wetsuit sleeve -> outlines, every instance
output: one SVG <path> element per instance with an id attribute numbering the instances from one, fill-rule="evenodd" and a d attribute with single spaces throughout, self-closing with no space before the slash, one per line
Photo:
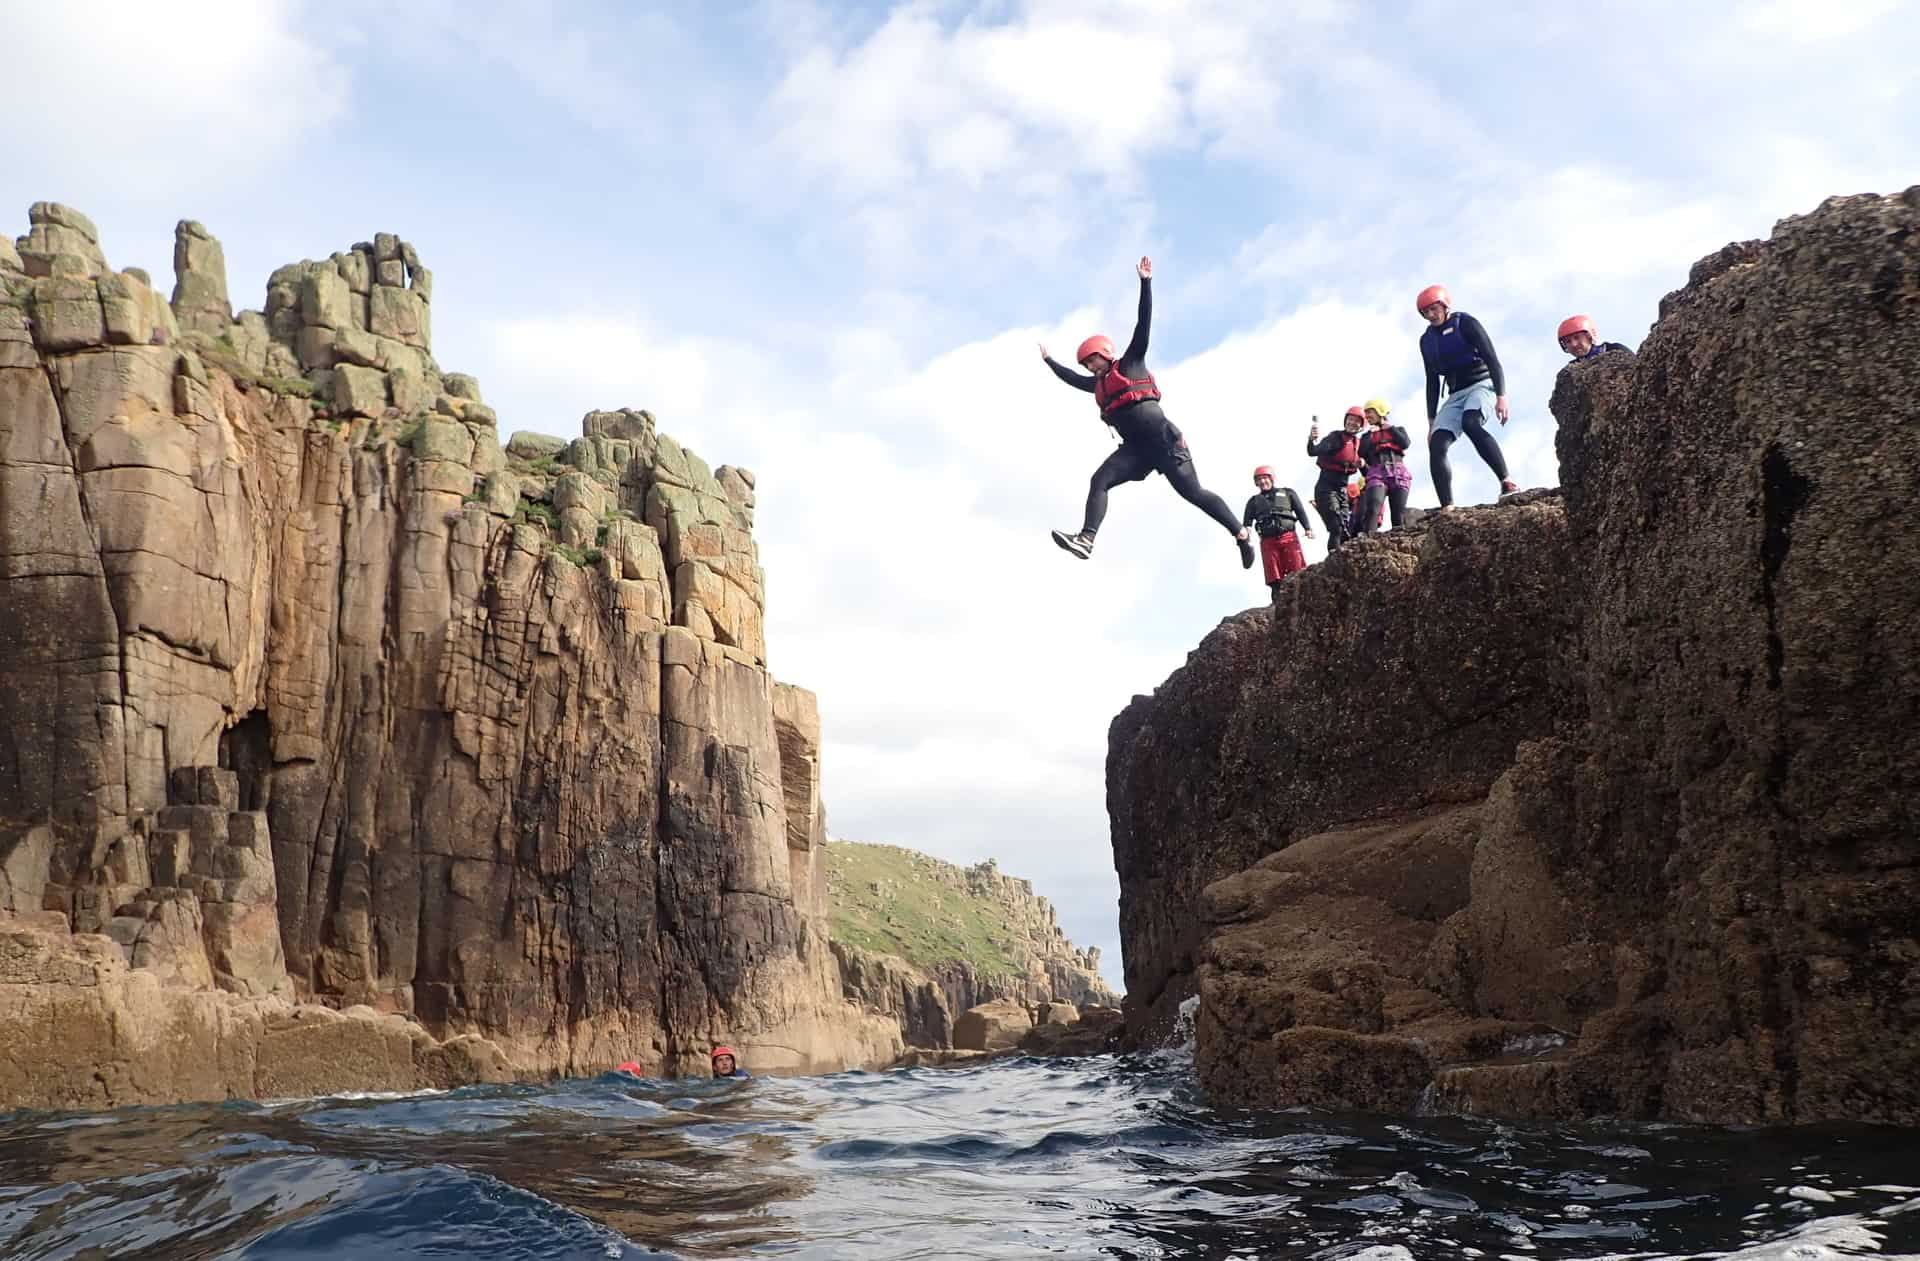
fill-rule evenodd
<path id="1" fill-rule="evenodd" d="M 1254 522 L 1259 496 L 1255 495 L 1248 500 L 1243 514 L 1242 525 L 1250 528 Z"/>
<path id="2" fill-rule="evenodd" d="M 1152 308 L 1151 281 L 1143 276 L 1140 281 L 1140 294 L 1136 326 L 1131 340 L 1123 356 L 1125 360 L 1138 360 L 1145 356 L 1148 346 Z"/>
<path id="3" fill-rule="evenodd" d="M 1370 463 L 1374 461 L 1376 450 L 1375 431 L 1367 431 L 1358 441 L 1358 452 L 1363 462 Z"/>
<path id="4" fill-rule="evenodd" d="M 1436 418 L 1439 402 L 1441 375 L 1434 364 L 1427 340 L 1423 335 L 1420 345 L 1426 377 L 1425 390 L 1427 415 L 1430 423 Z"/>
<path id="5" fill-rule="evenodd" d="M 1407 429 L 1403 426 L 1391 425 L 1387 427 L 1403 452 L 1410 450 L 1410 439 Z"/>
<path id="6" fill-rule="evenodd" d="M 1503 396 L 1507 393 L 1503 369 L 1498 359 L 1486 330 L 1473 316 L 1463 314 L 1460 318 L 1459 331 L 1470 347 L 1477 351 L 1489 369 L 1492 384 L 1496 395 Z"/>
<path id="7" fill-rule="evenodd" d="M 1298 528 L 1311 529 L 1306 508 L 1297 493 L 1290 487 L 1285 489 L 1293 512 L 1298 524 Z"/>
<path id="8" fill-rule="evenodd" d="M 1338 453 L 1344 443 L 1340 441 L 1345 435 L 1344 427 L 1329 434 L 1316 442 L 1309 440 L 1306 448 L 1308 456 L 1316 458 L 1331 458 Z"/>
<path id="9" fill-rule="evenodd" d="M 1096 387 L 1096 378 L 1090 375 L 1080 373 L 1068 368 L 1048 357 L 1045 362 L 1058 378 L 1068 384 L 1087 392 L 1093 392 Z"/>

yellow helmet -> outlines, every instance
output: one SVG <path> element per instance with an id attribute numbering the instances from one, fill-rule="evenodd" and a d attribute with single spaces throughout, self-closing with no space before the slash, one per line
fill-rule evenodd
<path id="1" fill-rule="evenodd" d="M 1390 415 L 1390 406 L 1384 399 L 1376 398 L 1367 401 L 1365 405 L 1366 409 L 1374 412 L 1384 417 Z"/>

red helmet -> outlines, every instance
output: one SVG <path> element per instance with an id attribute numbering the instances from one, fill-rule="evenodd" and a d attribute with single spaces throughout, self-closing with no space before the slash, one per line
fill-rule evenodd
<path id="1" fill-rule="evenodd" d="M 723 1056 L 736 1059 L 737 1063 L 737 1057 L 733 1049 L 724 1045 L 714 1047 L 710 1057 L 711 1060 L 716 1060 Z"/>
<path id="2" fill-rule="evenodd" d="M 1257 467 L 1253 472 L 1253 476 L 1256 481 L 1263 476 L 1270 478 L 1274 478 L 1274 472 L 1271 466 L 1262 465 Z"/>
<path id="3" fill-rule="evenodd" d="M 1350 406 L 1343 415 L 1347 418 L 1357 418 L 1365 422 L 1365 409 L 1359 406 Z"/>
<path id="4" fill-rule="evenodd" d="M 1585 332 L 1591 336 L 1597 338 L 1597 334 L 1592 319 L 1587 315 L 1582 314 L 1569 317 L 1560 323 L 1557 334 L 1557 339 L 1564 339 L 1576 332 Z"/>
<path id="5" fill-rule="evenodd" d="M 620 1064 L 616 1071 L 629 1073 L 637 1077 L 645 1076 L 644 1071 L 641 1065 L 635 1061 L 629 1060 Z"/>
<path id="6" fill-rule="evenodd" d="M 1112 340 L 1104 335 L 1094 335 L 1081 343 L 1076 353 L 1076 362 L 1083 364 L 1090 355 L 1099 354 L 1111 361 L 1118 359 Z"/>
<path id="7" fill-rule="evenodd" d="M 1452 305 L 1449 292 L 1443 285 L 1429 285 L 1420 291 L 1416 299 L 1416 311 L 1423 313 L 1427 307 L 1437 301 L 1445 305 L 1450 309 Z"/>

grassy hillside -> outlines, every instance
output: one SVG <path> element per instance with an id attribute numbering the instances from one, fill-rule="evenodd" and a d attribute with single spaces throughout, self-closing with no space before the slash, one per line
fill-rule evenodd
<path id="1" fill-rule="evenodd" d="M 899 847 L 836 840 L 826 847 L 830 909 L 830 934 L 834 939 L 873 952 L 894 954 L 923 967 L 964 960 L 982 977 L 1007 976 L 1025 972 L 1014 960 L 1007 944 L 1008 927 L 995 919 L 995 905 L 934 877 L 938 861 Z"/>

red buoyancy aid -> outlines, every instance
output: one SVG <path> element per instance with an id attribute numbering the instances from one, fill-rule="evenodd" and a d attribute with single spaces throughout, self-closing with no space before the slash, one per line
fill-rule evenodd
<path id="1" fill-rule="evenodd" d="M 1349 474 L 1360 469 L 1363 465 L 1358 453 L 1358 435 L 1346 432 L 1343 444 L 1336 455 L 1330 458 L 1319 458 L 1318 463 L 1320 468 L 1329 472 Z"/>
<path id="2" fill-rule="evenodd" d="M 1391 463 L 1399 459 L 1406 450 L 1395 437 L 1390 427 L 1382 426 L 1372 432 L 1371 436 L 1376 462 Z"/>
<path id="3" fill-rule="evenodd" d="M 1138 402 L 1161 399 L 1161 394 L 1150 372 L 1144 373 L 1141 378 L 1127 378 L 1115 365 L 1097 379 L 1094 393 L 1102 418 L 1108 418 L 1121 409 Z"/>

